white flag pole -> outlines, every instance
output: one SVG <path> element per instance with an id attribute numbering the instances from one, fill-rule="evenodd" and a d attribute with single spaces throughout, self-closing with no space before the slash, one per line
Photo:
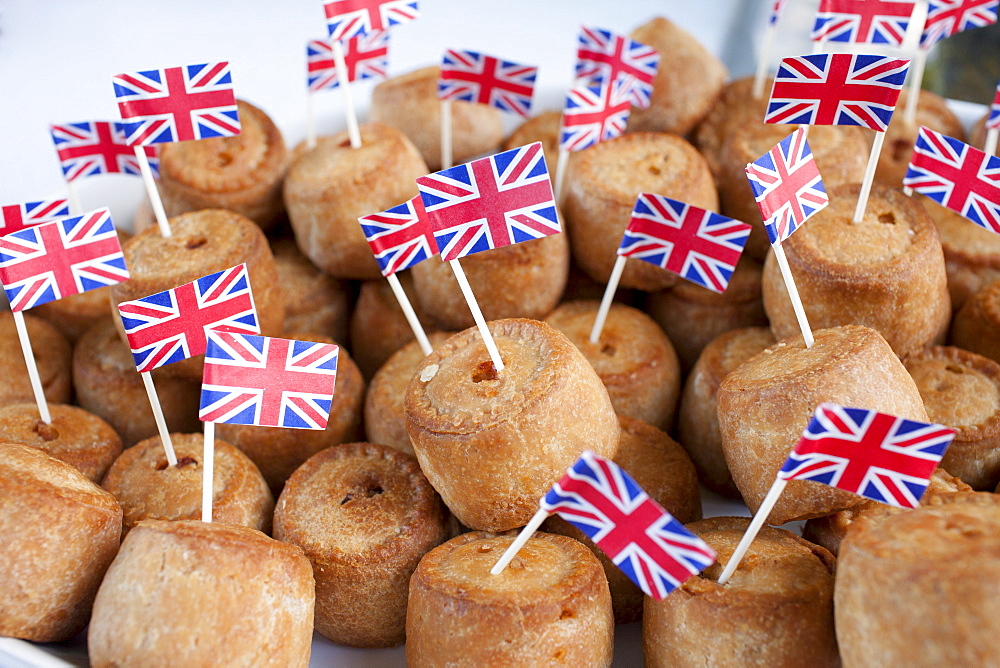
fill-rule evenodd
<path id="1" fill-rule="evenodd" d="M 403 288 L 395 274 L 391 274 L 386 277 L 393 292 L 415 337 L 419 344 L 424 355 L 429 355 L 433 350 L 424 330 Z"/>
<path id="2" fill-rule="evenodd" d="M 67 187 L 67 198 L 70 209 L 70 215 L 74 216 L 81 215 L 83 212 L 82 208 L 76 188 L 71 181 L 67 181 L 66 185 Z"/>
<path id="3" fill-rule="evenodd" d="M 215 423 L 211 421 L 204 421 L 204 438 L 202 472 L 203 477 L 202 486 L 202 522 L 212 523 L 213 480 L 214 472 L 214 457 Z"/>
<path id="4" fill-rule="evenodd" d="M 752 94 L 754 99 L 761 99 L 764 93 L 764 85 L 769 68 L 769 64 L 770 54 L 776 34 L 777 23 L 769 26 L 766 32 L 760 54 L 759 53 L 756 71 L 753 83 Z"/>
<path id="5" fill-rule="evenodd" d="M 493 575 L 499 575 L 509 564 L 534 533 L 549 515 L 547 511 L 540 508 L 522 530 L 493 567 L 490 572 Z"/>
<path id="6" fill-rule="evenodd" d="M 751 523 L 729 560 L 722 574 L 718 580 L 718 585 L 725 585 L 737 569 L 745 554 L 770 514 L 787 484 L 786 479 L 776 478 L 770 489 L 761 504 Z"/>
<path id="7" fill-rule="evenodd" d="M 569 151 L 560 147 L 557 160 L 554 187 L 554 199 L 557 204 L 561 206 L 563 186 L 569 157 Z"/>
<path id="8" fill-rule="evenodd" d="M 791 300 L 792 306 L 807 348 L 810 348 L 814 342 L 812 332 L 799 295 L 788 263 L 780 242 L 772 244 L 772 245 L 784 282 L 786 286 L 786 290 Z"/>
<path id="9" fill-rule="evenodd" d="M 166 214 L 145 153 L 145 147 L 141 145 L 135 145 L 134 150 L 148 197 L 152 206 L 156 220 L 162 236 L 165 238 L 171 237 L 171 232 Z"/>
<path id="10" fill-rule="evenodd" d="M 317 130 L 315 121 L 314 96 L 312 92 L 307 90 L 306 97 L 306 147 L 310 150 L 316 147 L 317 143 Z"/>
<path id="11" fill-rule="evenodd" d="M 595 344 L 598 342 L 612 304 L 613 298 L 619 284 L 621 276 L 626 265 L 627 257 L 623 255 L 619 255 L 616 259 L 597 314 L 589 338 L 590 343 Z"/>
<path id="12" fill-rule="evenodd" d="M 473 315 L 476 324 L 483 339 L 497 373 L 501 372 L 504 367 L 499 351 L 487 325 L 477 301 L 465 274 L 458 260 L 454 259 L 449 261 L 462 292 Z"/>
<path id="13" fill-rule="evenodd" d="M 910 76 L 909 86 L 907 90 L 906 105 L 904 109 L 904 122 L 908 125 L 915 125 L 919 100 L 919 94 L 921 89 L 927 55 L 927 51 L 923 49 L 919 49 L 912 61 L 912 66 Z"/>
<path id="14" fill-rule="evenodd" d="M 452 106 L 452 100 L 444 99 L 440 101 L 441 109 L 440 146 L 442 169 L 448 169 L 454 166 L 453 147 Z"/>
<path id="15" fill-rule="evenodd" d="M 165 420 L 155 387 L 150 372 L 139 372 L 141 377 L 151 406 L 159 435 L 170 467 L 176 466 L 177 461 L 171 438 Z"/>
<path id="16" fill-rule="evenodd" d="M 338 80 L 344 95 L 347 128 L 352 148 L 356 149 L 362 146 L 361 136 L 352 95 L 348 79 L 348 72 L 342 44 L 339 40 L 334 40 L 332 46 Z"/>
<path id="17" fill-rule="evenodd" d="M 864 215 L 869 197 L 885 136 L 885 132 L 879 131 L 875 131 L 875 135 L 865 173 L 862 181 L 858 199 L 853 219 L 853 223 L 860 223 Z"/>
<path id="18" fill-rule="evenodd" d="M 1000 128 L 990 128 L 987 132 L 984 148 L 985 152 L 990 155 L 996 155 L 998 140 L 1000 137 Z"/>
<path id="19" fill-rule="evenodd" d="M 14 320 L 34 397 L 42 420 L 46 424 L 51 424 L 52 420 L 43 388 L 38 372 L 29 336 L 22 311 L 13 311 L 12 315 Z"/>

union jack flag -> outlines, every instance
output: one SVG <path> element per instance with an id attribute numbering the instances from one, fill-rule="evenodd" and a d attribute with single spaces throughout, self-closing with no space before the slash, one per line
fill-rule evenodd
<path id="1" fill-rule="evenodd" d="M 239 135 L 241 129 L 228 61 L 119 74 L 113 77 L 114 88 L 123 122 L 122 126 L 129 146 Z"/>
<path id="2" fill-rule="evenodd" d="M 409 22 L 419 17 L 418 3 L 414 0 L 335 0 L 324 3 L 324 8 L 330 40 L 342 40 L 372 32 L 388 30 L 391 26 Z"/>
<path id="3" fill-rule="evenodd" d="M 884 132 L 887 128 L 907 72 L 909 60 L 870 55 L 842 53 L 833 54 L 826 53 L 784 58 L 780 63 L 773 85 L 764 122 L 775 123 L 821 125 L 858 125 Z"/>
<path id="4" fill-rule="evenodd" d="M 5 235 L 57 218 L 69 215 L 69 208 L 66 199 L 53 199 L 10 205 L 4 205 L 0 210 L 2 217 L 0 221 L 0 235 Z"/>
<path id="5" fill-rule="evenodd" d="M 204 353 L 206 348 L 206 329 L 257 335 L 260 331 L 246 265 L 241 264 L 203 277 L 186 284 L 136 300 L 123 302 L 118 305 L 127 339 L 138 371 L 145 372 Z"/>
<path id="6" fill-rule="evenodd" d="M 568 91 L 561 121 L 560 136 L 560 150 L 575 151 L 582 150 L 598 143 L 616 138 L 624 133 L 627 121 L 631 112 L 631 103 L 628 98 L 629 81 L 627 76 L 622 76 L 610 83 L 603 81 L 594 84 L 574 87 Z"/>
<path id="7" fill-rule="evenodd" d="M 0 237 L 0 278 L 13 311 L 19 311 L 76 294 L 118 283 L 128 279 L 129 275 L 109 210 L 105 208 L 79 216 L 54 220 L 25 228 L 19 231 Z"/>
<path id="8" fill-rule="evenodd" d="M 784 10 L 787 0 L 774 0 L 769 15 L 769 25 L 774 26 L 777 24 Z"/>
<path id="9" fill-rule="evenodd" d="M 724 292 L 746 243 L 751 228 L 748 224 L 675 200 L 658 195 L 642 193 L 638 197 L 617 254 L 636 258 L 661 267 L 684 278 L 718 293 Z"/>
<path id="10" fill-rule="evenodd" d="M 992 102 L 986 124 L 986 129 L 996 129 L 1000 128 L 1000 84 L 999 82 Z"/>
<path id="11" fill-rule="evenodd" d="M 915 3 L 903 0 L 821 0 L 810 38 L 815 41 L 825 40 L 834 42 L 877 43 L 898 46 L 902 44 Z"/>
<path id="12" fill-rule="evenodd" d="M 199 418 L 203 421 L 222 423 L 321 430 L 326 428 L 334 394 L 339 351 L 338 345 L 267 337 L 209 330 L 200 403 Z"/>
<path id="13" fill-rule="evenodd" d="M 830 403 L 822 403 L 817 408 L 801 439 L 777 475 L 781 479 L 813 480 L 878 501 L 903 508 L 917 507 L 930 478 L 955 435 L 955 430 L 941 425 L 914 421 L 860 408 L 848 408 Z"/>
<path id="14" fill-rule="evenodd" d="M 928 12 L 919 44 L 922 49 L 928 49 L 940 40 L 969 29 L 991 25 L 997 22 L 1000 0 L 929 0 Z"/>
<path id="15" fill-rule="evenodd" d="M 141 175 L 140 167 L 133 148 L 126 143 L 123 124 L 119 122 L 91 121 L 50 126 L 50 131 L 61 165 L 65 180 L 71 182 L 79 178 L 110 173 Z M 147 145 L 144 149 L 149 166 L 154 174 L 158 174 L 159 163 L 156 148 Z"/>
<path id="16" fill-rule="evenodd" d="M 418 189 L 443 260 L 448 261 L 474 253 L 547 236 L 561 231 L 541 142 L 531 144 L 418 178 Z"/>
<path id="17" fill-rule="evenodd" d="M 388 276 L 413 266 L 438 253 L 436 242 L 420 196 L 419 195 L 410 200 L 380 213 L 363 216 L 359 218 L 362 229 L 384 276 Z"/>
<path id="18" fill-rule="evenodd" d="M 706 543 L 690 532 L 657 503 L 621 467 L 587 450 L 541 500 L 540 507 L 551 513 L 555 512 L 582 531 L 602 549 L 623 572 L 650 597 L 660 600 L 688 579 L 714 563 L 717 554 Z"/>
<path id="19" fill-rule="evenodd" d="M 927 196 L 944 206 L 955 211 L 981 226 L 1000 235 L 1000 158 L 993 156 L 951 137 L 941 134 L 921 125 L 908 169 L 902 184 Z"/>
<path id="20" fill-rule="evenodd" d="M 349 39 L 342 42 L 348 82 L 367 79 L 383 80 L 387 77 L 389 35 L 389 31 L 377 31 Z M 340 84 L 334 59 L 332 42 L 327 40 L 310 40 L 307 44 L 307 80 L 308 90 L 313 92 L 338 88 Z"/>
<path id="21" fill-rule="evenodd" d="M 652 47 L 602 29 L 586 27 L 582 27 L 578 39 L 576 78 L 587 84 L 603 81 L 614 81 L 621 74 L 629 75 L 631 87 L 628 96 L 631 103 L 640 108 L 647 108 L 650 104 L 650 98 L 661 55 Z"/>
<path id="22" fill-rule="evenodd" d="M 438 86 L 438 97 L 443 100 L 459 100 L 490 105 L 505 111 L 528 117 L 531 109 L 537 67 L 523 65 L 470 51 L 459 51 L 447 49 L 443 58 Z"/>
<path id="23" fill-rule="evenodd" d="M 747 165 L 746 172 L 772 245 L 785 240 L 810 217 L 828 205 L 829 200 L 802 127 L 784 139 L 759 159 Z"/>

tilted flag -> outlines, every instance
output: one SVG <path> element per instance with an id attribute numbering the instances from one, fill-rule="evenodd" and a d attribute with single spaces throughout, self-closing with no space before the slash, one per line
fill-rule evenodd
<path id="1" fill-rule="evenodd" d="M 759 159 L 747 165 L 746 172 L 772 246 L 785 240 L 810 217 L 828 205 L 829 201 L 820 174 L 805 136 L 804 130 L 800 128 L 784 139 Z"/>
<path id="2" fill-rule="evenodd" d="M 0 237 L 0 278 L 13 311 L 19 311 L 76 294 L 122 282 L 128 279 L 129 275 L 110 212 L 105 208 L 79 216 L 59 219 L 37 225 Z"/>
<path id="3" fill-rule="evenodd" d="M 337 345 L 241 334 L 209 330 L 200 403 L 199 418 L 203 421 L 222 423 L 306 429 L 326 429 L 334 394 L 339 350 Z"/>
<path id="4" fill-rule="evenodd" d="M 886 131 L 906 76 L 909 60 L 873 55 L 842 53 L 823 53 L 782 59 L 775 77 L 764 121 L 768 123 L 823 125 L 858 125 L 882 132 Z"/>
<path id="5" fill-rule="evenodd" d="M 535 82 L 538 68 L 503 60 L 471 51 L 459 51 L 447 49 L 443 57 L 438 85 L 438 97 L 443 100 L 458 100 L 491 105 L 504 111 L 515 113 L 525 118 L 530 115 Z"/>
<path id="6" fill-rule="evenodd" d="M 131 146 L 239 135 L 241 129 L 228 61 L 119 74 L 113 77 L 113 81 L 127 143 Z"/>
<path id="7" fill-rule="evenodd" d="M 567 94 L 560 127 L 560 150 L 571 151 L 582 150 L 598 143 L 616 138 L 624 133 L 632 106 L 626 94 L 629 88 L 628 77 L 623 76 L 610 83 L 604 82 L 574 87 Z"/>
<path id="8" fill-rule="evenodd" d="M 977 224 L 1000 235 L 1000 157 L 993 156 L 951 137 L 941 134 L 921 125 L 903 185 L 927 196 L 942 205 L 957 212 Z"/>
<path id="9" fill-rule="evenodd" d="M 903 508 L 917 507 L 930 478 L 955 435 L 955 430 L 941 425 L 919 422 L 860 408 L 850 408 L 823 402 L 817 408 L 801 439 L 777 475 L 779 479 L 813 480 L 881 502 Z"/>
<path id="10" fill-rule="evenodd" d="M 587 84 L 603 81 L 614 81 L 621 74 L 629 75 L 631 87 L 628 96 L 631 103 L 640 108 L 647 108 L 650 104 L 653 86 L 660 60 L 660 54 L 652 47 L 602 29 L 587 27 L 582 27 L 578 37 L 576 72 L 577 79 Z"/>
<path id="11" fill-rule="evenodd" d="M 126 143 L 123 124 L 119 122 L 92 121 L 85 122 L 51 125 L 50 132 L 58 155 L 65 180 L 71 182 L 77 179 L 101 174 L 118 173 L 141 176 L 140 168 L 133 148 Z M 145 146 L 144 150 L 150 167 L 154 175 L 158 173 L 159 162 L 155 146 Z"/>
<path id="12" fill-rule="evenodd" d="M 417 0 L 335 0 L 323 3 L 330 40 L 342 40 L 377 31 L 384 31 L 392 26 L 409 22 L 420 16 Z"/>
<path id="13" fill-rule="evenodd" d="M 241 264 L 203 277 L 186 284 L 136 300 L 121 302 L 118 306 L 127 339 L 138 371 L 147 372 L 159 367 L 206 353 L 206 330 L 211 329 L 257 335 L 260 331 L 246 265 Z"/>
<path id="14" fill-rule="evenodd" d="M 0 236 L 8 234 L 61 217 L 69 216 L 69 207 L 66 199 L 53 199 L 1 206 L 2 220 L 0 220 Z"/>
<path id="15" fill-rule="evenodd" d="M 787 0 L 774 0 L 769 13 L 769 18 L 768 22 L 770 26 L 775 26 L 780 19 L 785 7 Z"/>
<path id="16" fill-rule="evenodd" d="M 927 17 L 920 40 L 920 47 L 926 50 L 942 39 L 970 29 L 991 25 L 997 22 L 1000 0 L 929 0 Z"/>
<path id="17" fill-rule="evenodd" d="M 642 193 L 638 197 L 617 254 L 642 260 L 654 264 L 695 283 L 718 293 L 724 292 L 746 243 L 751 227 L 747 224 L 692 205 L 658 195 Z"/>
<path id="18" fill-rule="evenodd" d="M 349 39 L 342 43 L 348 82 L 367 79 L 382 80 L 386 78 L 388 69 L 389 31 L 377 31 Z M 334 89 L 340 86 L 333 51 L 332 42 L 327 40 L 309 40 L 307 44 L 307 85 L 310 92 Z"/>
<path id="19" fill-rule="evenodd" d="M 417 186 L 443 260 L 448 261 L 474 253 L 547 236 L 561 232 L 541 142 L 531 144 L 418 178 Z"/>
<path id="20" fill-rule="evenodd" d="M 549 512 L 555 512 L 586 534 L 648 596 L 660 600 L 687 580 L 715 562 L 716 554 L 707 544 L 689 531 L 649 496 L 628 473 L 613 462 L 586 451 L 541 500 L 541 508 Z"/>
<path id="21" fill-rule="evenodd" d="M 986 124 L 986 129 L 1000 129 L 1000 82 L 998 85 L 990 109 Z"/>
<path id="22" fill-rule="evenodd" d="M 413 266 L 437 254 L 437 245 L 420 196 L 419 195 L 410 200 L 380 213 L 363 216 L 359 218 L 362 229 L 383 275 L 388 276 Z"/>
<path id="23" fill-rule="evenodd" d="M 915 4 L 906 0 L 821 0 L 810 38 L 815 41 L 825 40 L 836 42 L 871 43 L 898 46 L 902 44 Z"/>

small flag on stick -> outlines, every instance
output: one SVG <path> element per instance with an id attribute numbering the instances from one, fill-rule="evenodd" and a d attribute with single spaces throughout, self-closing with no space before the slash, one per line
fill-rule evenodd
<path id="1" fill-rule="evenodd" d="M 955 211 L 978 225 L 1000 235 L 1000 158 L 988 154 L 958 140 L 921 126 L 908 169 L 903 181 L 903 185 L 925 195 L 941 205 Z"/>
<path id="2" fill-rule="evenodd" d="M 50 133 L 59 158 L 64 177 L 67 182 L 102 174 L 117 173 L 141 176 L 141 169 L 132 147 L 127 143 L 122 122 L 91 121 L 50 125 Z M 155 145 L 150 145 L 143 149 L 152 172 L 157 175 L 159 163 Z"/>
<path id="3" fill-rule="evenodd" d="M 395 273 L 413 266 L 438 253 L 436 242 L 420 196 L 419 195 L 408 201 L 380 213 L 360 217 L 359 222 L 382 273 L 386 277 L 425 356 L 433 352 L 430 343 Z"/>
<path id="4" fill-rule="evenodd" d="M 321 430 L 326 428 L 334 394 L 339 351 L 338 345 L 283 339 L 209 330 L 201 395 L 199 417 L 205 424 L 202 520 L 210 523 L 212 516 L 212 470 L 214 466 L 214 426 L 216 422 L 235 424 Z"/>
<path id="5" fill-rule="evenodd" d="M 781 244 L 787 238 L 810 217 L 828 205 L 829 201 L 803 128 L 799 128 L 760 158 L 746 166 L 746 172 L 794 309 L 806 346 L 811 347 L 814 339 Z"/>
<path id="6" fill-rule="evenodd" d="M 1 216 L 0 221 L 0 236 L 5 235 L 58 218 L 71 215 L 66 199 L 50 199 L 3 206 L 0 209 Z"/>
<path id="7" fill-rule="evenodd" d="M 133 147 L 162 236 L 170 237 L 170 230 L 143 146 L 153 144 L 239 135 L 241 129 L 229 63 L 224 61 L 119 74 L 113 77 L 113 84 L 122 119 L 121 125 L 127 144 Z"/>
<path id="8" fill-rule="evenodd" d="M 779 22 L 784 10 L 787 0 L 774 0 L 768 18 L 768 25 L 759 55 L 752 90 L 753 99 L 761 99 L 764 91 L 764 84 L 768 71 L 770 55 Z"/>
<path id="9" fill-rule="evenodd" d="M 985 143 L 985 152 L 991 155 L 996 155 L 998 140 L 1000 136 L 1000 83 L 998 83 L 996 90 L 985 125 L 987 129 L 987 133 Z"/>
<path id="10" fill-rule="evenodd" d="M 660 54 L 652 47 L 602 29 L 590 27 L 582 27 L 578 37 L 576 76 L 578 81 L 587 85 L 607 81 L 614 81 L 624 74 L 631 86 L 627 97 L 634 106 L 644 109 L 649 107 L 654 83 L 660 61 Z"/>
<path id="11" fill-rule="evenodd" d="M 701 286 L 720 294 L 724 292 L 745 246 L 751 226 L 747 224 L 683 202 L 658 195 L 644 193 L 639 195 L 617 252 L 618 256 L 600 306 L 590 337 L 591 343 L 597 343 L 627 258 L 636 258 L 663 268 Z"/>
<path id="12" fill-rule="evenodd" d="M 385 31 L 393 26 L 409 22 L 419 17 L 418 3 L 414 0 L 334 0 L 323 3 L 330 40 L 339 41 L 378 31 Z"/>
<path id="13" fill-rule="evenodd" d="M 928 12 L 920 39 L 920 49 L 927 51 L 940 40 L 970 29 L 991 25 L 997 23 L 1000 0 L 928 0 Z"/>
<path id="14" fill-rule="evenodd" d="M 817 408 L 798 443 L 783 466 L 719 580 L 719 584 L 725 584 L 737 568 L 744 554 L 776 503 L 788 480 L 796 479 L 817 481 L 883 503 L 902 508 L 916 508 L 928 485 L 929 480 L 955 435 L 955 430 L 938 424 L 915 421 L 861 408 L 849 408 L 830 403 L 822 403 Z"/>
<path id="15" fill-rule="evenodd" d="M 438 97 L 441 101 L 442 109 L 441 120 L 442 164 L 445 169 L 453 166 L 452 144 L 451 101 L 456 100 L 489 105 L 527 119 L 530 113 L 538 67 L 524 65 L 475 52 L 447 49 L 443 57 L 438 85 Z"/>
<path id="16" fill-rule="evenodd" d="M 815 41 L 883 44 L 893 46 L 901 46 L 916 4 L 905 0 L 821 0 L 810 37 Z"/>
<path id="17" fill-rule="evenodd" d="M 649 496 L 626 471 L 613 462 L 586 451 L 540 501 L 540 509 L 507 550 L 491 571 L 495 575 L 500 573 L 549 514 L 556 513 L 582 531 L 609 556 L 616 565 L 647 595 L 656 600 L 662 599 L 689 578 L 699 573 L 716 561 L 716 554 L 705 542 L 690 532 Z"/>
<path id="18" fill-rule="evenodd" d="M 52 301 L 127 280 L 129 275 L 109 209 L 101 209 L 81 216 L 58 219 L 34 225 L 0 237 L 0 280 L 10 303 L 39 413 L 45 423 L 52 423 L 21 311 Z"/>

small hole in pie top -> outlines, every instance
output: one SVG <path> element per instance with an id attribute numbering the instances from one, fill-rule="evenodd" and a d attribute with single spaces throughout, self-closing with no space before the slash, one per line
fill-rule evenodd
<path id="1" fill-rule="evenodd" d="M 897 222 L 894 212 L 888 212 L 879 215 L 877 220 L 881 223 L 895 225 Z"/>
<path id="2" fill-rule="evenodd" d="M 207 239 L 203 237 L 199 237 L 193 238 L 187 240 L 185 247 L 189 250 L 193 250 L 201 247 L 207 244 Z"/>
<path id="3" fill-rule="evenodd" d="M 496 380 L 498 377 L 498 373 L 495 366 L 492 361 L 481 362 L 472 372 L 472 382 L 477 383 L 488 380 Z"/>
<path id="4" fill-rule="evenodd" d="M 59 438 L 59 432 L 52 424 L 46 424 L 44 421 L 40 420 L 36 422 L 34 430 L 37 435 L 45 441 L 49 442 Z"/>

